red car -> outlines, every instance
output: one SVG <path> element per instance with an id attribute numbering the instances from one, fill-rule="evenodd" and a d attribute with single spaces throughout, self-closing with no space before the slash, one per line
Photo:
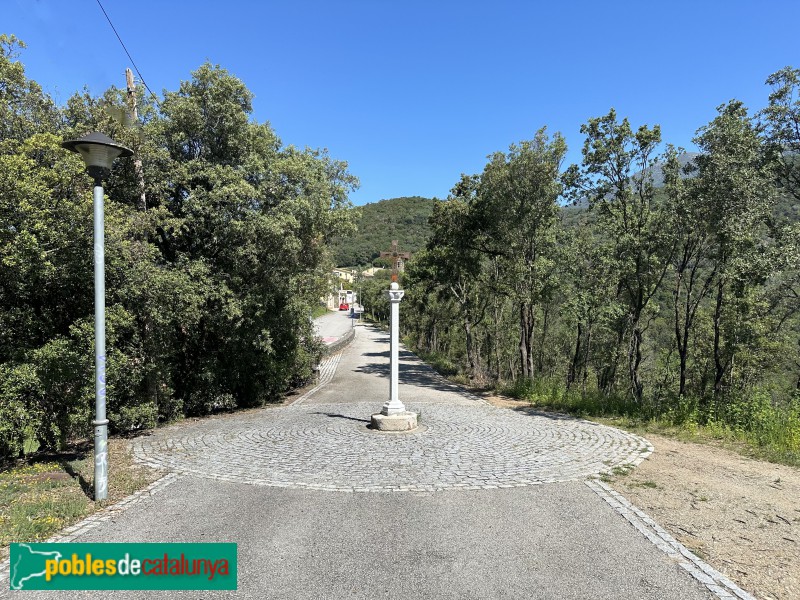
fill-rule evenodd
<path id="1" fill-rule="evenodd" d="M 341 303 L 339 306 L 339 311 L 348 311 L 349 309 L 349 305 L 346 303 Z"/>

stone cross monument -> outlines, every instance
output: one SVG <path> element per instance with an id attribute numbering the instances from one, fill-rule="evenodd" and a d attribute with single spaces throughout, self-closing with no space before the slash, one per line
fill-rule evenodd
<path id="1" fill-rule="evenodd" d="M 392 240 L 392 247 L 390 251 L 384 251 L 380 252 L 380 258 L 384 258 L 390 261 L 392 265 L 392 282 L 396 282 L 398 279 L 398 273 L 404 271 L 405 261 L 409 260 L 411 256 L 411 252 L 400 252 L 398 249 L 398 240 Z"/>
<path id="2" fill-rule="evenodd" d="M 404 295 L 404 291 L 399 288 L 399 283 L 392 281 L 390 289 L 386 292 L 391 305 L 390 316 L 390 381 L 389 398 L 382 408 L 381 413 L 373 414 L 371 421 L 373 428 L 383 431 L 408 431 L 416 428 L 418 417 L 416 413 L 407 411 L 404 405 L 399 398 L 399 304 Z"/>

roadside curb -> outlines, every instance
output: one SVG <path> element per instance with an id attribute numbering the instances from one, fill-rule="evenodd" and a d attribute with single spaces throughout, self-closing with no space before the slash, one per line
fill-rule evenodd
<path id="1" fill-rule="evenodd" d="M 586 485 L 623 517 L 646 538 L 719 598 L 723 599 L 756 600 L 754 596 L 738 587 L 735 583 L 693 553 L 661 527 L 649 516 L 630 502 L 621 494 L 597 478 L 584 481 Z"/>
<path id="2" fill-rule="evenodd" d="M 342 350 L 352 342 L 355 337 L 355 327 L 351 327 L 351 329 L 343 336 L 331 344 L 326 344 L 323 350 L 323 356 L 329 356 Z"/>

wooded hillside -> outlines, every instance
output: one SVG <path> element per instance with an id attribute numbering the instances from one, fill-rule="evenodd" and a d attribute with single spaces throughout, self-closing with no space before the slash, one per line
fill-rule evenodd
<path id="1" fill-rule="evenodd" d="M 337 266 L 353 266 L 370 264 L 383 251 L 390 250 L 391 240 L 398 240 L 400 249 L 404 251 L 417 252 L 427 243 L 431 231 L 429 221 L 435 201 L 430 198 L 416 197 L 402 197 L 383 200 L 352 209 L 354 213 L 357 229 L 353 234 L 337 238 L 333 246 L 334 260 Z"/>

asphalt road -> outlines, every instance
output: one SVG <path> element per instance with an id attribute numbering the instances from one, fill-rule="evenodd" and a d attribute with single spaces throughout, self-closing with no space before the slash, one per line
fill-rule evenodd
<path id="1" fill-rule="evenodd" d="M 349 311 L 330 311 L 314 320 L 316 332 L 318 336 L 329 342 L 339 338 L 346 334 L 353 326 Z"/>
<path id="2" fill-rule="evenodd" d="M 657 599 L 694 600 L 714 598 L 708 591 L 644 537 L 579 480 L 504 489 L 449 489 L 427 492 L 341 492 L 222 481 L 185 473 L 174 483 L 76 540 L 82 542 L 234 542 L 238 544 L 238 592 L 12 592 L 24 598 L 172 598 L 365 599 L 379 598 L 416 599 L 517 598 L 534 599 Z M 355 342 L 344 351 L 332 381 L 298 406 L 236 414 L 204 424 L 205 437 L 217 426 L 222 433 L 240 418 L 252 432 L 273 430 L 280 411 L 316 410 L 343 414 L 368 398 L 379 408 L 387 392 L 385 335 L 360 327 Z M 465 409 L 477 401 L 460 396 L 413 358 L 406 354 L 401 400 L 424 407 L 437 402 L 437 416 L 444 406 L 464 404 Z M 309 455 L 323 478 L 329 463 L 324 455 Z M 313 438 L 342 432 L 342 428 L 316 429 L 307 434 Z M 291 421 L 291 435 L 302 436 L 295 421 Z M 180 433 L 181 424 L 164 431 Z M 460 453 L 457 442 L 450 454 Z"/>

